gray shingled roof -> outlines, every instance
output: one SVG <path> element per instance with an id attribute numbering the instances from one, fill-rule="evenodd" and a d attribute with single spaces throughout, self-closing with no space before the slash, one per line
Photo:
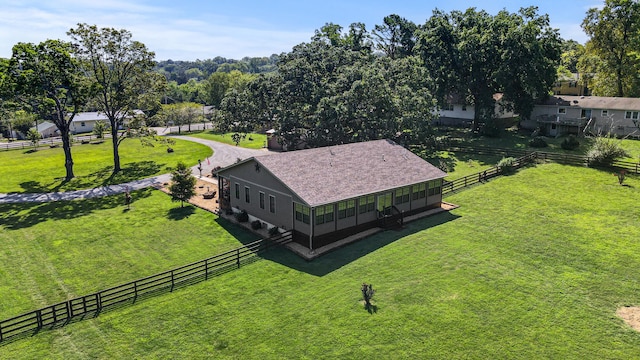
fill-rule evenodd
<path id="1" fill-rule="evenodd" d="M 253 158 L 274 175 L 310 206 L 316 206 L 418 183 L 445 177 L 445 173 L 403 147 L 389 140 L 371 141 L 259 156 Z"/>
<path id="2" fill-rule="evenodd" d="M 597 109 L 620 110 L 640 110 L 640 98 L 610 97 L 584 96 L 555 95 L 557 96 L 550 96 L 543 101 L 540 105 L 575 107 L 587 109 Z"/>

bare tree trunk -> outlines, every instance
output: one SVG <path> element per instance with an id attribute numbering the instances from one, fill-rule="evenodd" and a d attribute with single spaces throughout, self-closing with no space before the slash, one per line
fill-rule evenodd
<path id="1" fill-rule="evenodd" d="M 71 143 L 70 139 L 69 131 L 68 129 L 61 131 L 61 135 L 65 159 L 65 169 L 66 171 L 65 180 L 68 181 L 74 178 L 73 165 L 73 161 L 71 151 Z"/>
<path id="2" fill-rule="evenodd" d="M 114 174 L 120 171 L 121 171 L 119 152 L 118 132 L 117 125 L 116 123 L 112 122 L 111 125 L 112 142 L 114 166 L 113 171 Z"/>

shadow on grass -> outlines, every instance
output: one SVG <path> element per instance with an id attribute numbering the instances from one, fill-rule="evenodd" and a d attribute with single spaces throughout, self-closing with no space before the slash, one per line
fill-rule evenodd
<path id="1" fill-rule="evenodd" d="M 215 221 L 231 235 L 237 239 L 241 244 L 245 245 L 258 240 L 262 238 L 247 229 L 226 219 L 221 217 L 217 217 Z"/>
<path id="2" fill-rule="evenodd" d="M 51 202 L 41 203 L 22 203 L 0 204 L 0 223 L 8 230 L 16 230 L 30 227 L 42 222 L 50 220 L 61 220 L 78 218 L 92 213 L 99 210 L 110 209 L 125 205 L 124 194 L 89 199 Z M 135 191 L 131 193 L 133 203 L 137 200 L 151 196 L 153 189 L 148 188 L 141 190 Z"/>
<path id="3" fill-rule="evenodd" d="M 31 181 L 25 182 L 20 184 L 26 193 L 40 193 L 78 190 L 125 183 L 150 177 L 160 173 L 164 164 L 159 164 L 153 161 L 141 161 L 130 163 L 123 166 L 122 171 L 113 174 L 113 166 L 106 166 L 87 175 L 78 176 L 68 181 L 63 178 L 56 178 L 54 182 L 47 184 Z"/>
<path id="4" fill-rule="evenodd" d="M 167 213 L 167 218 L 171 220 L 177 221 L 182 220 L 189 217 L 190 216 L 195 213 L 195 207 L 191 205 L 187 205 L 186 207 L 179 207 L 170 209 Z"/>
<path id="5" fill-rule="evenodd" d="M 345 246 L 341 248 L 321 256 L 312 261 L 308 262 L 286 249 L 282 248 L 277 248 L 264 254 L 263 258 L 276 262 L 296 270 L 320 277 L 328 274 L 360 258 L 400 239 L 409 235 L 450 222 L 460 217 L 449 212 L 445 212 L 433 216 L 415 221 L 405 225 L 401 230 L 390 230 L 384 231 Z"/>

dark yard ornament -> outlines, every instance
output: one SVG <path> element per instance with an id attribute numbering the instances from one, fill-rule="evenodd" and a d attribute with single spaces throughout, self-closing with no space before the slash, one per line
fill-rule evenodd
<path id="1" fill-rule="evenodd" d="M 365 302 L 365 307 L 368 311 L 372 308 L 371 300 L 375 292 L 373 288 L 372 289 L 372 284 L 369 284 L 363 283 L 361 289 L 362 295 Z"/>
<path id="2" fill-rule="evenodd" d="M 127 186 L 125 193 L 125 205 L 127 206 L 127 210 L 130 210 L 130 206 L 132 198 L 129 190 Z"/>

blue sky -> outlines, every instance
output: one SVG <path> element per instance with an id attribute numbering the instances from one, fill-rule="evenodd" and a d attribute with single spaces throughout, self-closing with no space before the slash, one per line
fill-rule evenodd
<path id="1" fill-rule="evenodd" d="M 150 50 L 155 51 L 157 60 L 185 60 L 206 59 L 218 56 L 237 59 L 247 56 L 267 56 L 289 51 L 296 44 L 309 41 L 314 32 L 329 21 L 347 28 L 352 22 L 364 22 L 369 31 L 387 15 L 397 14 L 419 24 L 424 23 L 436 7 L 447 12 L 454 10 L 465 10 L 471 6 L 494 14 L 504 8 L 515 13 L 519 8 L 533 5 L 538 6 L 540 14 L 549 13 L 552 27 L 559 29 L 562 37 L 583 43 L 588 39 L 579 27 L 588 8 L 602 6 L 605 0 L 541 0 L 535 1 L 457 0 L 439 1 L 369 0 L 365 1 L 333 0 L 273 0 L 269 1 L 247 0 L 238 1 L 154 0 L 0 0 L 0 57 L 11 57 L 11 46 L 19 42 L 38 43 L 47 39 L 68 39 L 65 32 L 79 23 L 95 24 L 100 27 L 124 28 L 132 32 L 134 39 L 145 43 Z"/>

